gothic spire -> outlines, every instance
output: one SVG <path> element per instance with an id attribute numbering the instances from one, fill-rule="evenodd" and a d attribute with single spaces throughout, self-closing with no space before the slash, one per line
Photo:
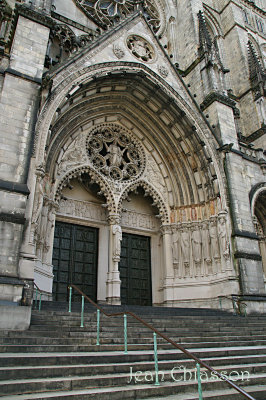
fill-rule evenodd
<path id="1" fill-rule="evenodd" d="M 264 88 L 266 80 L 266 72 L 262 66 L 260 61 L 251 41 L 249 39 L 248 44 L 248 55 L 249 71 L 251 86 L 256 98 L 258 98 L 265 95 L 265 88 Z"/>
<path id="2" fill-rule="evenodd" d="M 212 42 L 210 34 L 208 30 L 204 16 L 201 10 L 198 14 L 199 24 L 199 31 L 200 49 L 199 48 L 201 54 L 202 54 L 206 52 L 210 52 L 212 47 Z"/>

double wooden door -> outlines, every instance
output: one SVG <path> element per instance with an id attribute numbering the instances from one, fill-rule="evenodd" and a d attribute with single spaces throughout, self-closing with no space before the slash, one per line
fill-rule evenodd
<path id="1" fill-rule="evenodd" d="M 97 273 L 98 251 L 98 229 L 89 227 L 61 222 L 56 222 L 54 238 L 53 259 L 53 271 L 54 275 L 53 286 L 53 299 L 57 301 L 66 301 L 68 297 L 68 284 L 76 284 L 83 292 L 93 300 L 96 301 L 97 297 Z M 73 299 L 78 301 L 81 297 L 74 293 Z"/>

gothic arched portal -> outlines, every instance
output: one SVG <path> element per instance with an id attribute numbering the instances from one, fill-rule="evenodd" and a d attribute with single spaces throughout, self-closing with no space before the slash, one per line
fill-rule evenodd
<path id="1" fill-rule="evenodd" d="M 205 123 L 182 98 L 160 78 L 143 65 L 125 66 L 123 72 L 114 65 L 114 69 L 105 74 L 99 65 L 99 74 L 89 79 L 88 70 L 74 82 L 63 82 L 60 90 L 58 86 L 45 103 L 38 122 L 33 163 L 35 167 L 35 195 L 32 199 L 33 209 L 29 239 L 36 247 L 38 262 L 44 268 L 51 266 L 53 252 L 54 228 L 58 221 L 97 228 L 99 232 L 98 239 L 98 268 L 97 299 L 118 305 L 121 299 L 119 265 L 121 258 L 121 242 L 124 250 L 123 234 L 149 238 L 152 303 L 169 305 L 207 302 L 219 295 L 224 287 L 229 294 L 238 286 L 232 263 L 230 244 L 230 222 L 227 213 L 223 173 L 216 151 L 218 144 Z M 48 216 L 49 225 L 40 228 L 42 215 Z M 136 279 L 140 279 L 142 272 L 138 271 Z"/>

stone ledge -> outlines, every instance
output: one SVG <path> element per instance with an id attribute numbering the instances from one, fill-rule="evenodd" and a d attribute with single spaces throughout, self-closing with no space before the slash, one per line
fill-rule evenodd
<path id="1" fill-rule="evenodd" d="M 261 255 L 252 253 L 240 252 L 238 251 L 234 253 L 234 257 L 238 259 L 241 258 L 247 259 L 249 260 L 262 261 L 262 259 Z"/>
<path id="2" fill-rule="evenodd" d="M 15 224 L 24 225 L 26 221 L 26 219 L 23 215 L 15 213 L 0 213 L 0 221 L 15 223 Z"/>
<path id="3" fill-rule="evenodd" d="M 18 183 L 9 181 L 7 181 L 0 179 L 0 190 L 3 190 L 11 192 L 19 193 L 24 194 L 28 196 L 30 193 L 27 184 Z"/>
<path id="4" fill-rule="evenodd" d="M 31 307 L 20 306 L 0 305 L 0 330 L 19 330 L 23 331 L 28 329 L 30 325 L 31 313 Z"/>

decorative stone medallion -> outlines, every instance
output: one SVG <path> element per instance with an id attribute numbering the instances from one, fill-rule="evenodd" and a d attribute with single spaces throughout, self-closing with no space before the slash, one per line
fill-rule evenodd
<path id="1" fill-rule="evenodd" d="M 168 69 L 164 66 L 158 66 L 158 70 L 160 74 L 163 78 L 166 78 L 167 77 L 169 73 Z"/>
<path id="2" fill-rule="evenodd" d="M 95 169 L 106 177 L 114 181 L 127 182 L 136 179 L 143 172 L 145 165 L 145 155 L 142 147 L 130 134 L 126 129 L 116 124 L 102 124 L 92 129 L 87 138 L 86 145 L 89 158 Z"/>
<path id="3" fill-rule="evenodd" d="M 155 52 L 153 46 L 146 40 L 140 36 L 136 35 L 129 35 L 127 39 L 127 46 L 134 56 L 140 60 L 147 62 L 152 61 L 154 58 Z"/>
<path id="4" fill-rule="evenodd" d="M 124 51 L 120 46 L 116 44 L 116 45 L 113 46 L 113 52 L 118 59 L 120 59 L 124 57 L 125 56 L 125 52 Z"/>

